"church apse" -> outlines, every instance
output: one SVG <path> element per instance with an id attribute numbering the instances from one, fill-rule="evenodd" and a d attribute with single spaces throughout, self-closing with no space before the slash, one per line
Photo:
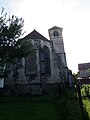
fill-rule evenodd
<path id="1" fill-rule="evenodd" d="M 49 34 L 50 40 L 49 40 L 42 35 L 40 33 L 35 30 L 33 31 L 22 39 L 24 40 L 28 39 L 28 40 L 32 41 L 33 44 L 36 50 L 36 52 L 29 55 L 24 59 L 23 57 L 23 66 L 22 68 L 18 70 L 19 74 L 18 78 L 19 77 L 20 78 L 18 83 L 17 85 L 18 89 L 17 90 L 19 94 L 19 88 L 21 91 L 21 92 L 31 94 L 30 92 L 32 91 L 32 94 L 41 94 L 41 87 L 42 89 L 46 87 L 47 87 L 48 90 L 49 86 L 49 85 L 61 83 L 62 74 L 63 68 L 66 67 L 66 56 L 64 48 L 64 44 L 62 36 L 62 28 L 56 27 L 52 27 L 54 28 L 49 29 Z M 21 88 L 23 88 L 27 89 L 27 91 L 23 90 L 21 90 Z M 8 85 L 9 87 L 9 82 Z M 63 65 L 64 67 L 62 67 Z M 17 80 L 18 82 L 18 79 Z"/>

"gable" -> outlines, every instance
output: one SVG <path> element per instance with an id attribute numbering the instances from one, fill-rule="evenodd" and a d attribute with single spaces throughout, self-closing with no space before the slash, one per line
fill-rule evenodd
<path id="1" fill-rule="evenodd" d="M 33 31 L 29 34 L 24 37 L 23 39 L 40 39 L 45 41 L 52 42 L 50 41 L 45 37 L 35 30 Z"/>

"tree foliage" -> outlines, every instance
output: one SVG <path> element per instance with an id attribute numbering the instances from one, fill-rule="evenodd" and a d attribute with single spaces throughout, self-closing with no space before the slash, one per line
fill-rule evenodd
<path id="1" fill-rule="evenodd" d="M 80 76 L 80 72 L 78 71 L 77 73 L 73 73 L 73 74 L 75 78 L 79 78 Z"/>
<path id="2" fill-rule="evenodd" d="M 11 17 L 6 15 L 8 14 L 6 12 L 5 13 L 3 8 L 1 14 L 0 19 L 0 77 L 5 76 L 7 72 L 6 73 L 7 64 L 12 63 L 13 63 L 14 59 L 20 57 L 18 58 L 23 57 L 24 57 L 31 53 L 33 51 L 32 47 L 33 48 L 31 43 L 29 40 L 27 44 L 27 40 L 24 40 L 20 39 L 20 38 L 23 33 L 22 30 L 23 32 L 24 20 L 21 18 L 19 18 L 13 15 Z"/>

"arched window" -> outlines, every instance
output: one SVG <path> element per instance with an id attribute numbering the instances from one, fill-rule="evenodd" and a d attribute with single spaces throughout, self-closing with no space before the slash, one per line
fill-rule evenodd
<path id="1" fill-rule="evenodd" d="M 51 73 L 50 59 L 50 52 L 48 47 L 46 46 L 45 45 L 42 49 L 41 48 L 39 53 L 40 55 L 40 68 L 41 74 L 45 74 L 50 75 Z"/>
<path id="2" fill-rule="evenodd" d="M 40 72 L 41 74 L 45 74 L 45 57 L 44 52 L 42 48 L 39 49 L 39 54 L 40 66 Z"/>
<path id="3" fill-rule="evenodd" d="M 35 75 L 36 73 L 36 53 L 32 53 L 32 54 L 27 56 L 25 59 L 25 71 L 26 75 Z"/>
<path id="4" fill-rule="evenodd" d="M 54 31 L 53 34 L 53 36 L 59 36 L 59 35 L 58 31 Z"/>
<path id="5" fill-rule="evenodd" d="M 45 70 L 46 74 L 51 74 L 51 70 L 50 61 L 50 52 L 48 47 L 46 46 L 43 47 L 45 59 Z"/>

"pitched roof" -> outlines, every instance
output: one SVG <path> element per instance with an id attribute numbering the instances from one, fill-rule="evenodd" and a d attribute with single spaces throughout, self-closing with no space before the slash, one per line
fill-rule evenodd
<path id="1" fill-rule="evenodd" d="M 30 34 L 26 35 L 23 39 L 39 39 L 47 41 L 50 41 L 38 32 L 35 30 L 33 30 Z"/>
<path id="2" fill-rule="evenodd" d="M 49 29 L 50 30 L 59 29 L 63 29 L 62 28 L 55 26 Z"/>

